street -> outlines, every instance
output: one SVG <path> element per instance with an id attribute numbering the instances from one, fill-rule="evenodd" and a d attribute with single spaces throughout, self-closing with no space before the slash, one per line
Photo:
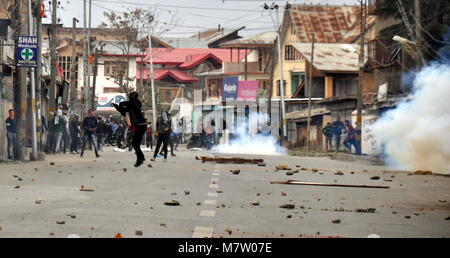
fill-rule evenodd
<path id="1" fill-rule="evenodd" d="M 341 237 L 364 238 L 369 237 L 450 237 L 450 177 L 435 175 L 414 175 L 404 171 L 396 171 L 389 167 L 368 165 L 361 162 L 348 162 L 332 160 L 328 158 L 307 158 L 288 156 L 224 155 L 231 157 L 262 158 L 267 166 L 205 163 L 195 159 L 196 155 L 215 156 L 214 152 L 192 151 L 180 147 L 176 157 L 169 157 L 167 164 L 160 158 L 154 162 L 150 162 L 150 152 L 145 152 L 147 160 L 140 168 L 134 168 L 134 152 L 115 152 L 108 146 L 97 160 L 92 151 L 88 151 L 83 158 L 71 154 L 48 156 L 44 162 L 0 163 L 0 237 L 65 238 L 69 235 L 84 238 L 112 238 L 119 234 L 123 237 L 170 238 L 212 237 L 217 238 L 264 238 Z M 389 186 L 389 189 L 377 189 L 273 184 L 269 182 L 278 180 L 296 180 L 320 183 Z M 287 175 L 285 170 L 274 171 L 277 165 L 286 165 L 294 171 L 293 175 Z M 229 171 L 239 169 L 240 173 L 234 174 Z"/>

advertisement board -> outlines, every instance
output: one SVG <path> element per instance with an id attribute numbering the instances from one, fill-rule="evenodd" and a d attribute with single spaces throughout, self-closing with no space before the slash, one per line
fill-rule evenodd
<path id="1" fill-rule="evenodd" d="M 224 101 L 228 99 L 234 100 L 237 98 L 238 92 L 238 84 L 239 80 L 238 77 L 228 77 L 223 79 L 222 92 L 222 100 Z"/>
<path id="2" fill-rule="evenodd" d="M 256 101 L 258 94 L 258 89 L 259 85 L 258 81 L 239 81 L 238 86 L 238 95 L 237 99 L 241 101 Z"/>
<path id="3" fill-rule="evenodd" d="M 97 105 L 97 110 L 100 111 L 113 111 L 116 109 L 110 105 L 113 103 L 118 104 L 123 101 L 126 101 L 126 94 L 120 93 L 110 93 L 106 94 L 100 94 L 98 98 Z"/>

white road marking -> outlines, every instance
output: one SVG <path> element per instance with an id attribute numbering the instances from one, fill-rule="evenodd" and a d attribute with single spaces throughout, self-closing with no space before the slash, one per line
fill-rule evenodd
<path id="1" fill-rule="evenodd" d="M 212 173 L 213 176 L 220 176 L 220 173 Z"/>
<path id="2" fill-rule="evenodd" d="M 192 238 L 212 238 L 213 228 L 199 227 L 195 227 Z"/>
<path id="3" fill-rule="evenodd" d="M 207 205 L 213 205 L 213 206 L 217 205 L 217 200 L 205 200 L 204 204 Z"/>
<path id="4" fill-rule="evenodd" d="M 203 210 L 200 212 L 200 216 L 207 217 L 215 217 L 216 211 L 214 210 Z"/>
<path id="5" fill-rule="evenodd" d="M 210 184 L 209 187 L 211 189 L 218 189 L 219 188 L 217 184 Z"/>
<path id="6" fill-rule="evenodd" d="M 218 197 L 218 193 L 210 193 L 210 192 L 206 195 L 209 197 Z"/>
<path id="7" fill-rule="evenodd" d="M 211 178 L 211 182 L 219 182 L 219 178 Z"/>

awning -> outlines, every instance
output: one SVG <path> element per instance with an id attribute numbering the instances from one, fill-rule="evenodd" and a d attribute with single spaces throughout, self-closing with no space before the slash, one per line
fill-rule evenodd
<path id="1" fill-rule="evenodd" d="M 308 110 L 306 109 L 307 110 L 296 111 L 286 114 L 286 119 L 289 120 L 305 119 L 308 118 Z M 326 115 L 331 113 L 330 111 L 325 109 L 326 108 L 321 108 L 319 109 L 312 109 L 311 112 L 311 117 Z"/>

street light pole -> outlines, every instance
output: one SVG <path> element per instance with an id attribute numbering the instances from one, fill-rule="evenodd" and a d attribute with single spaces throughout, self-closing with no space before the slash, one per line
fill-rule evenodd
<path id="1" fill-rule="evenodd" d="M 37 159 L 37 146 L 36 123 L 36 94 L 35 89 L 36 87 L 35 82 L 36 84 L 35 77 L 35 68 L 31 66 L 30 70 L 31 98 L 31 111 L 32 119 L 31 123 L 32 139 L 32 151 L 30 159 L 34 161 L 38 160 Z M 31 0 L 28 0 L 28 32 L 31 37 L 34 33 L 33 32 L 33 22 L 32 9 Z"/>
<path id="2" fill-rule="evenodd" d="M 153 125 L 153 129 L 156 130 L 156 121 L 157 123 L 156 116 L 157 116 L 156 109 L 155 93 L 154 76 L 153 58 L 152 41 L 152 33 L 150 30 L 149 37 L 149 44 L 150 70 L 151 85 L 152 93 L 152 105 Z"/>
<path id="3" fill-rule="evenodd" d="M 266 3 L 263 7 L 267 10 L 269 10 L 275 30 L 277 33 L 277 39 L 278 59 L 280 74 L 280 93 L 282 117 L 282 129 L 283 127 L 282 136 L 282 140 L 286 140 L 287 138 L 287 130 L 286 115 L 285 96 L 285 92 L 283 71 L 283 64 L 281 48 L 280 23 L 278 10 L 279 6 L 275 4 L 273 4 L 269 7 Z M 275 9 L 276 11 L 276 17 L 277 21 L 275 22 L 271 11 Z M 286 8 L 290 8 L 288 4 Z"/>

